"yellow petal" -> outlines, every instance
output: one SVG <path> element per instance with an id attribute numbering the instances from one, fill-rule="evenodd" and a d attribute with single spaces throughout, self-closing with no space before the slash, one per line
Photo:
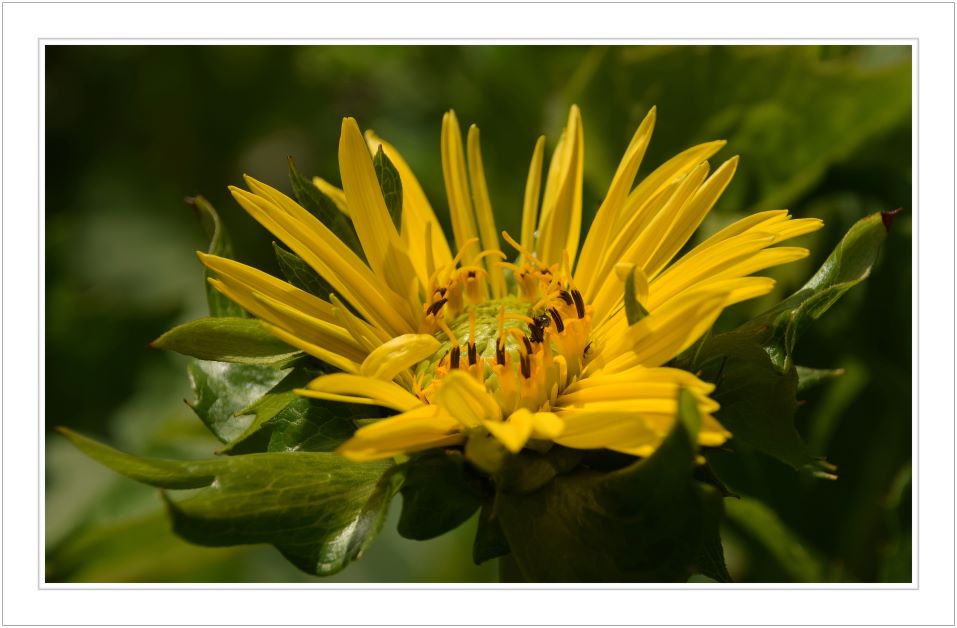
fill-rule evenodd
<path id="1" fill-rule="evenodd" d="M 339 147 L 339 158 L 340 172 L 352 220 L 364 251 L 372 269 L 380 277 L 397 293 L 405 298 L 409 286 L 418 280 L 406 248 L 402 242 L 387 208 L 378 182 L 370 153 L 354 118 L 344 118 Z M 421 303 L 415 304 L 413 315 L 417 314 Z"/>
<path id="2" fill-rule="evenodd" d="M 514 412 L 505 421 L 493 421 L 487 420 L 482 422 L 485 428 L 512 453 L 519 453 L 533 432 L 533 414 L 528 410 L 523 408 Z"/>
<path id="3" fill-rule="evenodd" d="M 352 438 L 339 447 L 337 452 L 350 460 L 359 461 L 366 461 L 390 458 L 397 455 L 457 444 L 464 440 L 460 424 L 436 406 L 424 406 L 365 426 L 356 431 Z"/>
<path id="4" fill-rule="evenodd" d="M 433 397 L 433 403 L 440 406 L 464 426 L 471 427 L 480 425 L 486 420 L 501 421 L 501 409 L 496 401 L 486 390 L 484 385 L 479 383 L 472 377 L 461 371 L 453 371 L 442 379 L 440 387 Z"/>
<path id="5" fill-rule="evenodd" d="M 454 237 L 457 250 L 461 251 L 472 238 L 479 238 L 473 214 L 460 128 L 454 111 L 449 111 L 443 116 L 441 140 L 441 150 L 443 174 L 448 200 Z M 463 253 L 463 262 L 471 265 L 479 251 L 473 247 Z"/>
<path id="6" fill-rule="evenodd" d="M 349 396 L 353 403 L 360 403 L 378 405 L 403 412 L 422 406 L 423 402 L 400 386 L 390 381 L 342 373 L 336 373 L 318 377 L 310 382 L 305 389 L 298 390 L 299 394 L 320 398 L 329 398 L 320 396 L 326 394 L 341 396 Z"/>
<path id="7" fill-rule="evenodd" d="M 469 178 L 482 248 L 486 250 L 500 251 L 500 246 L 486 182 L 481 154 L 479 128 L 473 124 L 468 131 L 467 141 Z M 487 256 L 483 261 L 488 271 L 494 298 L 502 298 L 505 294 L 505 285 L 503 269 L 494 262 L 498 261 Z"/>
<path id="8" fill-rule="evenodd" d="M 430 335 L 422 334 L 405 334 L 390 340 L 371 352 L 362 364 L 360 370 L 362 375 L 388 381 L 393 379 L 402 372 L 434 354 L 442 344 L 437 339 Z"/>
<path id="9" fill-rule="evenodd" d="M 619 221 L 619 214 L 624 211 L 626 200 L 641 162 L 651 138 L 656 118 L 656 110 L 653 106 L 636 131 L 618 167 L 603 201 L 589 229 L 575 273 L 576 283 L 589 287 L 593 282 L 595 269 L 604 255 L 604 249 L 611 238 L 612 229 Z"/>
<path id="10" fill-rule="evenodd" d="M 550 167 L 549 179 L 559 181 L 550 187 L 546 182 L 546 193 L 539 225 L 539 258 L 546 264 L 560 263 L 563 259 L 564 251 L 568 251 L 570 261 L 574 264 L 581 227 L 583 162 L 584 158 L 583 133 L 580 112 L 577 106 L 572 105 L 570 112 L 564 141 L 552 160 L 559 159 L 558 170 L 553 172 Z M 552 189 L 557 190 L 550 195 Z"/>
<path id="11" fill-rule="evenodd" d="M 452 258 L 449 245 L 442 230 L 436 227 L 427 230 L 427 225 L 436 226 L 440 224 L 420 184 L 409 165 L 393 146 L 376 135 L 372 131 L 366 130 L 366 140 L 373 154 L 380 146 L 399 173 L 403 192 L 403 205 L 401 235 L 407 246 L 424 285 L 432 274 L 425 263 L 426 256 L 431 253 L 433 265 L 444 266 L 450 263 Z M 430 246 L 426 246 L 424 233 L 430 233 Z"/>
<path id="12" fill-rule="evenodd" d="M 521 234 L 521 246 L 528 251 L 535 251 L 535 229 L 538 216 L 539 200 L 541 184 L 541 178 L 545 140 L 545 136 L 540 136 L 535 146 L 528 173 L 525 190 L 523 208 Z M 522 259 L 522 262 L 527 263 L 531 261 Z"/>

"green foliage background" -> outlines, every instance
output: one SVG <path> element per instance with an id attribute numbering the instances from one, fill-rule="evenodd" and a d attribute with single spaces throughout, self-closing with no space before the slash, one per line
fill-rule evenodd
<path id="1" fill-rule="evenodd" d="M 288 191 L 286 156 L 293 155 L 301 172 L 338 180 L 336 153 L 341 117 L 351 115 L 396 145 L 413 166 L 440 216 L 447 220 L 438 143 L 442 111 L 454 107 L 461 121 L 481 126 L 486 172 L 499 227 L 517 233 L 527 164 L 538 134 L 546 133 L 552 147 L 572 102 L 582 107 L 585 132 L 585 222 L 590 219 L 637 124 L 651 106 L 658 105 L 658 124 L 642 172 L 694 143 L 723 137 L 730 143 L 717 158 L 743 157 L 735 179 L 702 229 L 703 235 L 750 211 L 788 207 L 796 215 L 821 217 L 827 228 L 803 239 L 813 256 L 775 272 L 779 290 L 759 302 L 738 305 L 718 322 L 722 330 L 741 323 L 800 286 L 857 218 L 903 206 L 876 272 L 806 332 L 796 350 L 799 365 L 847 369 L 845 376 L 803 393 L 797 426 L 814 450 L 839 467 L 839 481 L 813 480 L 759 453 L 747 453 L 714 465 L 739 498 L 726 500 L 725 553 L 735 581 L 911 581 L 911 55 L 909 47 L 736 46 L 732 47 L 438 47 L 59 46 L 46 48 L 46 521 L 48 581 L 312 581 L 269 547 L 209 548 L 191 546 L 170 533 L 157 492 L 98 466 L 48 430 L 62 424 L 142 455 L 205 457 L 219 445 L 182 400 L 191 397 L 183 357 L 146 347 L 163 330 L 205 314 L 203 271 L 192 252 L 206 244 L 184 196 L 202 193 L 218 208 L 241 260 L 278 274 L 269 236 L 229 198 L 225 185 L 240 183 L 244 171 Z M 394 508 L 382 534 L 363 559 L 332 578 L 336 581 L 495 581 L 494 561 L 477 568 L 470 561 L 475 519 L 448 535 L 425 543 L 403 539 L 394 531 L 400 509 Z"/>

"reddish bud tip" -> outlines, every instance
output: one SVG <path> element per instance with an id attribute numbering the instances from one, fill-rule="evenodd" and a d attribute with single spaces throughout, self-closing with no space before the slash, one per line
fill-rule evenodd
<path id="1" fill-rule="evenodd" d="M 889 233 L 889 231 L 896 217 L 902 210 L 902 208 L 898 208 L 891 211 L 881 211 L 881 218 L 885 228 Z"/>

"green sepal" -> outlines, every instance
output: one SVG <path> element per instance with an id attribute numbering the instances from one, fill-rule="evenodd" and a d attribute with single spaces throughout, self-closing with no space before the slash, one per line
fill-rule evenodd
<path id="1" fill-rule="evenodd" d="M 287 250 L 273 242 L 274 251 L 280 270 L 287 281 L 294 286 L 300 289 L 326 300 L 333 291 L 332 287 L 310 266 L 300 257 L 296 254 Z"/>
<path id="2" fill-rule="evenodd" d="M 397 528 L 400 535 L 413 540 L 427 540 L 443 534 L 457 527 L 471 517 L 482 504 L 482 493 L 479 478 L 474 475 L 460 453 L 437 452 L 413 458 L 405 464 L 405 480 L 401 491 L 403 502 L 401 513 Z"/>
<path id="3" fill-rule="evenodd" d="M 365 256 L 357 234 L 350 218 L 346 215 L 323 193 L 310 181 L 302 176 L 296 167 L 292 157 L 288 159 L 290 180 L 294 194 L 301 205 L 318 219 L 358 256 L 365 262 Z"/>
<path id="4" fill-rule="evenodd" d="M 680 418 L 662 444 L 650 457 L 613 472 L 601 473 L 581 467 L 569 473 L 560 475 L 539 490 L 528 494 L 501 493 L 499 499 L 501 524 L 513 559 L 524 581 L 597 582 L 683 582 L 698 568 L 705 542 L 717 534 L 722 505 L 719 493 L 711 487 L 695 481 L 692 476 L 697 450 L 697 434 L 700 424 L 696 406 L 689 393 L 682 391 L 680 401 Z"/>
<path id="5" fill-rule="evenodd" d="M 401 229 L 401 223 L 403 200 L 402 184 L 399 173 L 380 145 L 373 158 L 373 164 L 382 194 L 389 214 L 397 230 Z"/>
<path id="6" fill-rule="evenodd" d="M 301 570 L 321 576 L 336 573 L 363 553 L 381 528 L 391 499 L 401 484 L 401 475 L 390 462 L 354 463 L 336 455 L 327 453 L 257 454 L 191 461 L 137 458 L 65 429 L 60 432 L 87 455 L 117 472 L 143 483 L 166 489 L 199 489 L 183 500 L 174 500 L 168 493 L 163 494 L 176 533 L 191 542 L 210 547 L 269 542 Z"/>
<path id="7" fill-rule="evenodd" d="M 256 319 L 231 317 L 206 317 L 180 325 L 168 331 L 152 342 L 150 346 L 169 350 L 202 360 L 225 362 L 285 368 L 302 357 L 303 353 L 280 340 L 263 328 L 262 322 Z"/>
<path id="8" fill-rule="evenodd" d="M 203 196 L 187 197 L 186 202 L 193 208 L 209 241 L 207 252 L 211 255 L 233 259 L 233 251 L 231 242 L 227 232 L 213 206 Z M 214 288 L 207 280 L 215 275 L 207 268 L 205 274 L 206 280 L 205 287 L 210 315 L 214 317 L 244 317 L 248 314 L 238 305 Z"/>
<path id="9" fill-rule="evenodd" d="M 637 298 L 636 287 L 635 283 L 637 267 L 632 267 L 624 282 L 624 296 L 623 300 L 626 317 L 629 326 L 634 325 L 648 315 L 649 313 Z"/>
<path id="10" fill-rule="evenodd" d="M 474 564 L 479 565 L 489 560 L 507 555 L 510 551 L 506 537 L 496 513 L 494 502 L 486 502 L 482 506 L 479 516 L 477 531 L 473 544 L 472 556 Z"/>

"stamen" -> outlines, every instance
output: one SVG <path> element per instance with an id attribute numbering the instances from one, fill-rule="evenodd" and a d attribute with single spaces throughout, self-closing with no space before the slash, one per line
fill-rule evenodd
<path id="1" fill-rule="evenodd" d="M 520 357 L 520 366 L 522 375 L 527 379 L 531 377 L 531 372 L 529 356 L 526 354 L 522 354 Z"/>
<path id="2" fill-rule="evenodd" d="M 440 329 L 444 332 L 449 339 L 450 343 L 452 347 L 459 347 L 459 341 L 454 333 L 448 325 L 443 318 L 436 318 L 435 320 Z"/>
<path id="3" fill-rule="evenodd" d="M 568 305 L 572 305 L 574 301 L 572 295 L 566 290 L 560 290 L 559 297 Z"/>
<path id="4" fill-rule="evenodd" d="M 585 307 L 581 293 L 577 289 L 573 289 L 571 292 L 575 305 L 578 318 L 584 318 L 585 314 Z"/>
<path id="5" fill-rule="evenodd" d="M 517 251 L 523 255 L 527 260 L 531 260 L 534 265 L 540 267 L 544 266 L 540 260 L 529 250 L 516 241 L 505 231 L 503 231 L 502 236 L 506 241 L 510 245 Z"/>
<path id="6" fill-rule="evenodd" d="M 496 360 L 497 364 L 504 366 L 506 362 L 505 357 L 504 343 L 497 342 L 496 347 Z"/>
<path id="7" fill-rule="evenodd" d="M 426 312 L 426 316 L 430 315 L 435 316 L 442 308 L 446 304 L 448 300 L 447 298 L 442 298 L 439 300 L 434 302 L 429 305 Z"/>
<path id="8" fill-rule="evenodd" d="M 548 310 L 552 317 L 555 322 L 556 327 L 559 333 L 564 332 L 564 323 L 562 318 L 556 308 L 551 308 Z"/>
<path id="9" fill-rule="evenodd" d="M 456 345 L 451 348 L 450 354 L 450 369 L 458 369 L 460 360 L 460 346 Z"/>
<path id="10" fill-rule="evenodd" d="M 531 343 L 527 336 L 523 335 L 521 337 L 525 350 L 525 352 L 529 354 L 532 353 L 532 348 Z"/>
<path id="11" fill-rule="evenodd" d="M 468 360 L 470 366 L 476 365 L 477 360 L 477 350 L 474 341 L 470 339 L 467 346 Z"/>

